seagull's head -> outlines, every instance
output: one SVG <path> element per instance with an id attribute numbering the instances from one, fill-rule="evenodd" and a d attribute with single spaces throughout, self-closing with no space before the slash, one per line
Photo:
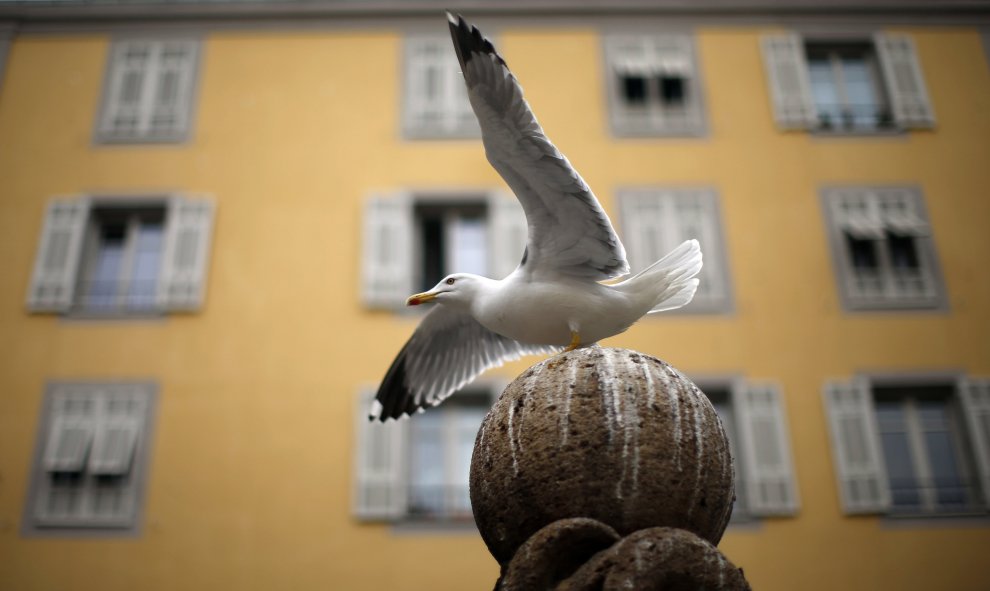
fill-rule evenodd
<path id="1" fill-rule="evenodd" d="M 465 273 L 455 273 L 447 276 L 429 291 L 413 295 L 408 298 L 406 304 L 410 307 L 433 301 L 440 303 L 469 306 L 475 296 L 485 283 L 491 280 L 479 276 Z"/>

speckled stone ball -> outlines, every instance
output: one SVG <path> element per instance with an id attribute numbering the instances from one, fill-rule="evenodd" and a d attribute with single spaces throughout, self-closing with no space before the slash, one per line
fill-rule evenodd
<path id="1" fill-rule="evenodd" d="M 717 545 L 729 520 L 734 495 L 732 463 L 727 439 L 718 416 L 705 395 L 692 382 L 664 361 L 633 351 L 594 346 L 551 357 L 525 371 L 506 388 L 487 415 L 475 441 L 470 474 L 470 494 L 476 524 L 493 557 L 504 566 L 530 536 L 553 521 L 581 516 L 601 521 L 623 536 L 650 527 L 671 527 L 684 529 Z"/>

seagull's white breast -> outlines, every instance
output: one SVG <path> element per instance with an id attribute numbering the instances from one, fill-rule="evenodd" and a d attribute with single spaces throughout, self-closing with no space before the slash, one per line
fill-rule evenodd
<path id="1" fill-rule="evenodd" d="M 634 300 L 630 295 L 592 281 L 556 278 L 551 281 L 528 280 L 517 273 L 499 282 L 494 282 L 489 289 L 479 295 L 472 306 L 472 315 L 488 329 L 523 343 L 565 346 L 570 343 L 572 327 L 578 331 L 582 344 L 589 344 L 624 331 L 648 310 L 643 304 Z"/>

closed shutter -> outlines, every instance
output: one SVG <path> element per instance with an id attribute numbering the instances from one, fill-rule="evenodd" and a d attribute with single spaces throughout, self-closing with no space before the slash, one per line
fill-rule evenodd
<path id="1" fill-rule="evenodd" d="M 624 240 L 628 259 L 632 272 L 639 272 L 660 258 L 678 244 L 677 240 L 678 230 L 671 194 L 662 190 L 631 190 L 623 193 L 620 198 Z"/>
<path id="2" fill-rule="evenodd" d="M 492 278 L 501 279 L 513 272 L 520 263 L 528 241 L 528 226 L 526 216 L 521 204 L 512 194 L 496 193 L 489 197 L 488 202 L 490 257 L 490 266 Z"/>
<path id="3" fill-rule="evenodd" d="M 408 134 L 414 137 L 480 136 L 480 129 L 470 103 L 460 67 L 450 46 L 449 37 L 411 37 L 406 40 L 405 127 Z"/>
<path id="4" fill-rule="evenodd" d="M 205 198 L 174 197 L 169 200 L 166 218 L 165 238 L 158 290 L 158 303 L 164 309 L 172 311 L 188 311 L 200 308 L 204 299 L 212 235 L 215 207 L 212 200 Z"/>
<path id="5" fill-rule="evenodd" d="M 147 124 L 149 134 L 155 137 L 163 137 L 178 136 L 184 133 L 188 126 L 189 114 L 191 110 L 192 89 L 198 43 L 191 41 L 168 41 L 160 44 L 157 48 L 157 63 L 150 89 L 150 119 Z"/>
<path id="6" fill-rule="evenodd" d="M 727 272 L 723 261 L 724 253 L 719 225 L 719 218 L 716 193 L 710 189 L 678 189 L 672 195 L 673 202 L 672 215 L 677 226 L 676 234 L 670 237 L 668 251 L 685 241 L 691 239 L 697 239 L 700 243 L 704 258 L 704 264 L 698 276 L 699 280 L 698 289 L 692 301 L 693 307 L 706 306 L 713 309 L 729 307 L 729 295 L 727 281 Z"/>
<path id="7" fill-rule="evenodd" d="M 789 437 L 779 389 L 769 385 L 745 385 L 734 393 L 734 405 L 737 409 L 743 458 L 747 471 L 745 482 L 750 512 L 756 515 L 790 515 L 795 513 L 798 507 L 797 493 L 789 443 Z"/>
<path id="8" fill-rule="evenodd" d="M 972 444 L 984 505 L 990 508 L 990 379 L 975 379 L 963 378 L 959 384 L 959 395 L 970 441 Z"/>
<path id="9" fill-rule="evenodd" d="M 859 379 L 849 383 L 828 383 L 824 389 L 824 399 L 827 413 L 841 504 L 845 512 L 851 514 L 884 512 L 890 507 L 890 492 L 883 459 L 871 390 L 866 380 Z"/>
<path id="10" fill-rule="evenodd" d="M 87 198 L 67 198 L 50 200 L 41 233 L 26 304 L 30 310 L 38 312 L 48 311 L 63 312 L 69 309 L 72 303 L 90 204 Z"/>
<path id="11" fill-rule="evenodd" d="M 403 451 L 406 447 L 408 419 L 391 420 L 384 423 L 369 420 L 369 413 L 375 394 L 375 390 L 368 389 L 358 393 L 355 414 L 355 440 L 354 513 L 357 518 L 368 520 L 390 520 L 405 516 L 408 496 L 405 477 L 406 461 Z"/>
<path id="12" fill-rule="evenodd" d="M 109 138 L 131 138 L 140 136 L 146 127 L 146 105 L 150 99 L 151 73 L 155 57 L 155 43 L 148 41 L 127 41 L 114 43 L 111 48 L 111 54 L 109 62 L 109 77 L 99 131 L 101 136 Z"/>
<path id="13" fill-rule="evenodd" d="M 366 200 L 364 214 L 363 283 L 363 298 L 366 305 L 377 308 L 395 308 L 401 306 L 412 291 L 414 267 L 413 220 L 412 200 L 406 193 L 387 197 L 373 197 Z"/>
<path id="14" fill-rule="evenodd" d="M 895 119 L 899 125 L 908 128 L 929 128 L 934 126 L 935 119 L 923 76 L 912 39 L 905 35 L 885 34 L 881 33 L 875 36 L 876 47 L 887 88 L 892 103 Z"/>
<path id="15" fill-rule="evenodd" d="M 795 34 L 765 35 L 762 40 L 762 46 L 775 120 L 779 127 L 786 129 L 807 129 L 814 125 L 816 118 L 816 111 L 812 98 L 807 63 L 804 52 L 804 46 L 801 37 Z"/>

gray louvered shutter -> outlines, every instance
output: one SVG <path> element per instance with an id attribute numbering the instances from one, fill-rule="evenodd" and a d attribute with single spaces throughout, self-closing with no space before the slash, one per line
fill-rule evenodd
<path id="1" fill-rule="evenodd" d="M 845 512 L 851 514 L 885 512 L 891 503 L 889 485 L 886 475 L 871 391 L 868 382 L 862 378 L 849 383 L 827 383 L 824 389 L 824 399 L 829 422 L 831 440 L 841 503 Z"/>
<path id="2" fill-rule="evenodd" d="M 114 391 L 103 400 L 103 411 L 94 437 L 92 453 L 89 459 L 88 468 L 90 474 L 108 476 L 122 476 L 130 472 L 146 409 L 146 397 L 136 396 L 127 390 L 128 385 L 117 385 Z"/>
<path id="3" fill-rule="evenodd" d="M 816 112 L 811 93 L 807 62 L 801 37 L 795 34 L 766 35 L 761 40 L 775 120 L 778 126 L 785 129 L 806 129 L 812 127 L 816 120 Z"/>
<path id="4" fill-rule="evenodd" d="M 30 310 L 38 312 L 48 311 L 63 312 L 69 309 L 73 302 L 73 297 L 81 256 L 81 251 L 90 205 L 86 197 L 52 199 L 49 203 L 39 241 L 32 277 L 27 297 L 27 305 Z"/>
<path id="5" fill-rule="evenodd" d="M 750 385 L 735 390 L 733 403 L 737 411 L 741 448 L 747 472 L 745 480 L 747 498 L 750 512 L 756 515 L 793 515 L 798 509 L 798 499 L 785 415 L 782 406 L 782 397 L 778 388 L 770 385 Z"/>
<path id="6" fill-rule="evenodd" d="M 57 386 L 52 401 L 52 420 L 43 456 L 43 466 L 47 472 L 70 472 L 79 473 L 84 471 L 91 449 L 99 412 L 96 399 L 76 391 L 78 387 L 66 384 Z"/>
<path id="7" fill-rule="evenodd" d="M 191 311 L 201 307 L 204 299 L 211 246 L 215 206 L 213 200 L 206 198 L 174 197 L 169 199 L 157 298 L 159 306 L 163 309 L 173 311 Z"/>
<path id="8" fill-rule="evenodd" d="M 406 446 L 408 418 L 384 422 L 368 420 L 369 411 L 376 392 L 372 388 L 360 392 L 357 397 L 355 413 L 355 455 L 353 511 L 357 518 L 367 520 L 391 520 L 403 517 L 406 512 L 408 496 L 405 473 L 406 461 L 403 452 Z"/>
<path id="9" fill-rule="evenodd" d="M 376 196 L 367 199 L 364 210 L 363 287 L 363 298 L 366 305 L 371 307 L 393 309 L 401 306 L 413 290 L 414 258 L 413 227 L 413 202 L 408 194 L 399 194 L 387 197 Z"/>
<path id="10" fill-rule="evenodd" d="M 119 41 L 111 46 L 109 64 L 109 77 L 99 129 L 99 134 L 106 138 L 132 138 L 141 136 L 147 125 L 147 106 L 151 99 L 150 84 L 152 77 L 151 70 L 154 62 L 156 45 L 152 42 L 145 40 Z"/>
<path id="11" fill-rule="evenodd" d="M 958 388 L 962 410 L 965 417 L 969 439 L 972 444 L 973 453 L 979 477 L 983 501 L 986 507 L 990 509 L 990 379 L 981 379 L 965 378 L 960 380 Z"/>
<path id="12" fill-rule="evenodd" d="M 909 36 L 880 33 L 875 36 L 875 42 L 887 89 L 891 99 L 895 119 L 899 125 L 908 128 L 929 128 L 934 126 L 935 119 L 913 41 Z"/>
<path id="13" fill-rule="evenodd" d="M 492 278 L 501 279 L 513 272 L 519 264 L 528 241 L 528 224 L 523 208 L 514 195 L 502 192 L 491 195 L 488 200 L 490 264 Z"/>
<path id="14" fill-rule="evenodd" d="M 150 81 L 150 116 L 147 124 L 148 134 L 154 137 L 180 137 L 188 127 L 191 108 L 193 79 L 199 44 L 194 41 L 182 40 L 160 42 L 157 46 L 157 67 L 153 70 L 154 78 Z"/>

